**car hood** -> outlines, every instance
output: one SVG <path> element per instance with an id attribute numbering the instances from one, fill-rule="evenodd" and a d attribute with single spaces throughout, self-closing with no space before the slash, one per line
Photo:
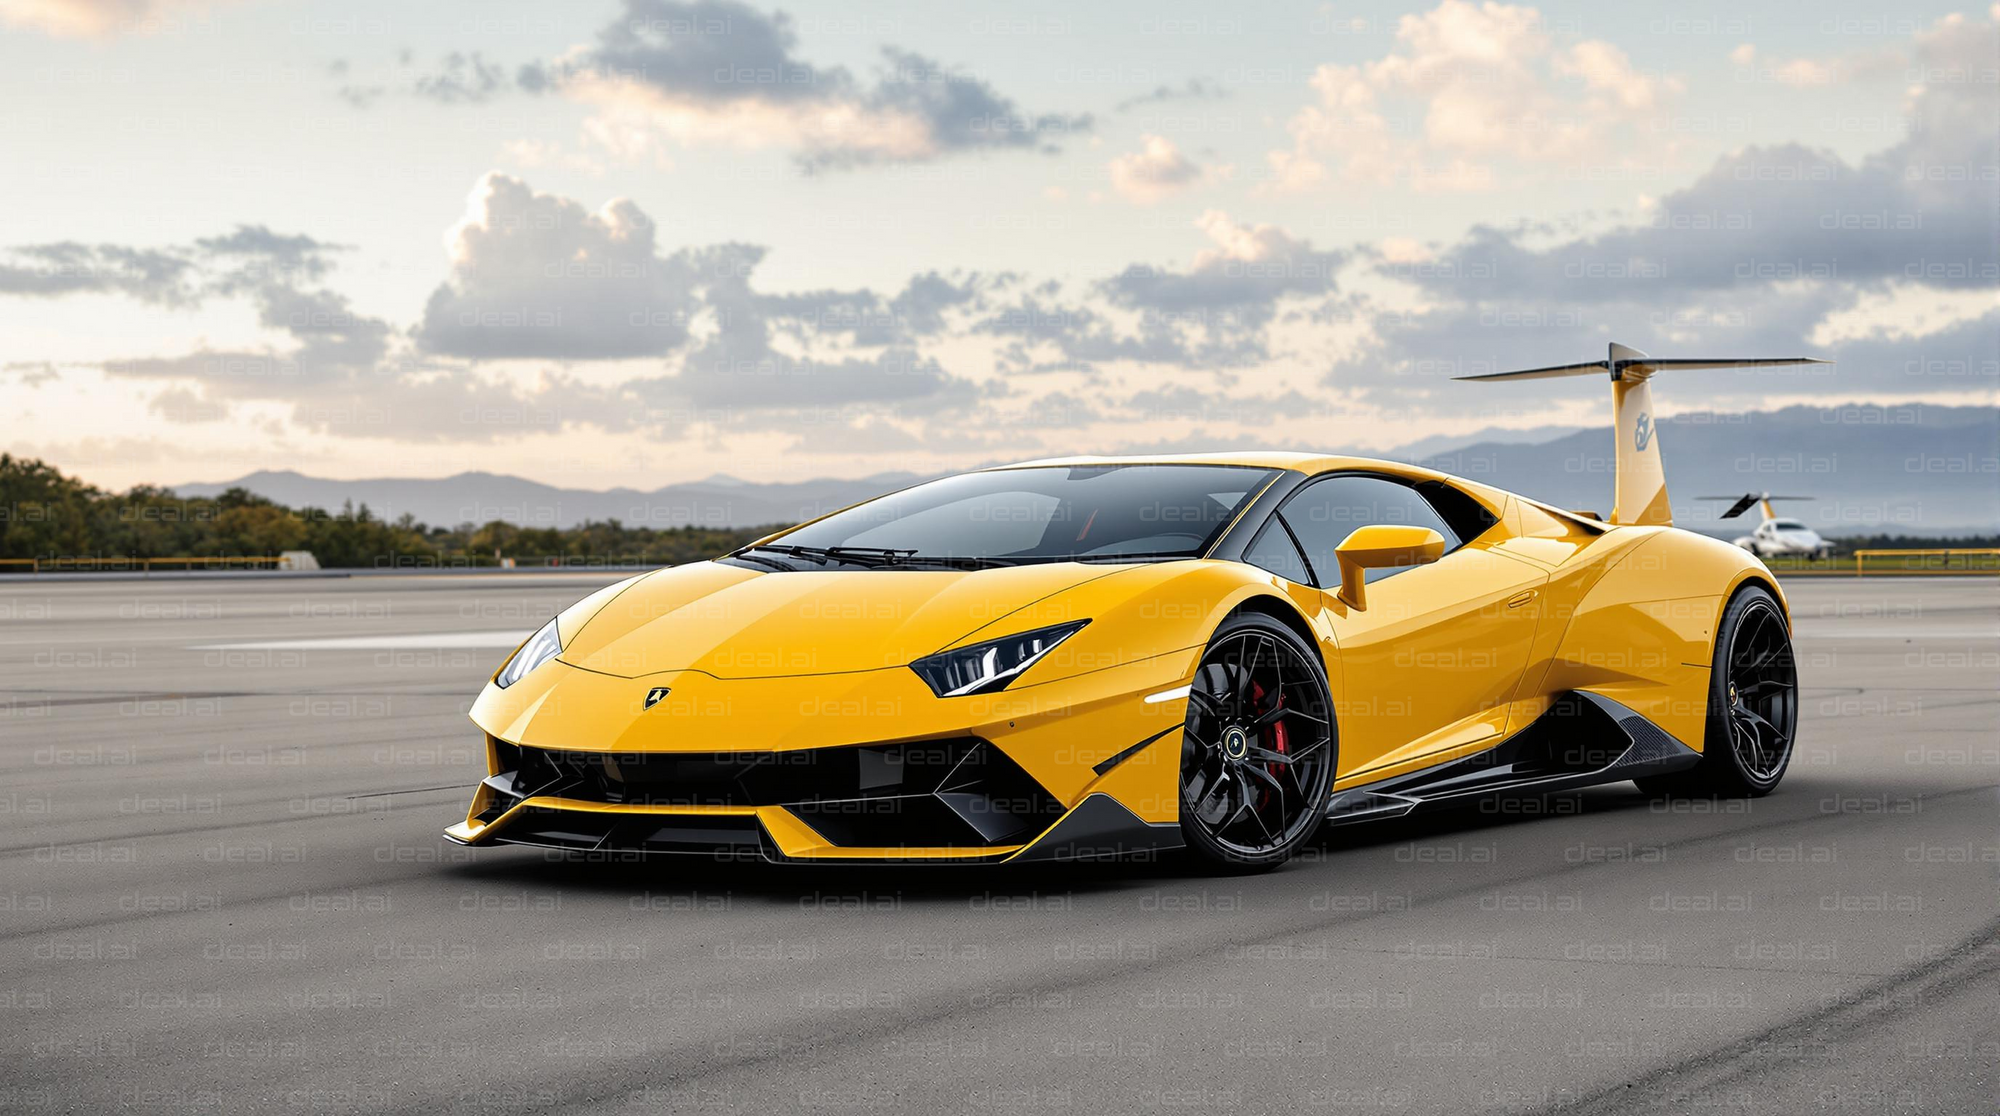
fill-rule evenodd
<path id="1" fill-rule="evenodd" d="M 626 678 L 679 670 L 696 670 L 721 678 L 752 678 L 853 672 L 903 666 L 990 627 L 992 637 L 1007 635 L 1006 616 L 1049 596 L 1135 567 L 1074 563 L 1039 564 L 975 571 L 876 569 L 766 573 L 713 561 L 663 570 L 638 580 L 604 605 L 570 639 L 559 658 L 575 667 Z"/>

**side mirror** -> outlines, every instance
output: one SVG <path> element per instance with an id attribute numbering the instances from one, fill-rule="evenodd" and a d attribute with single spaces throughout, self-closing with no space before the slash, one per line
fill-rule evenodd
<path id="1" fill-rule="evenodd" d="M 1445 544 L 1442 535 L 1433 529 L 1401 525 L 1372 525 L 1358 528 L 1336 547 L 1334 552 L 1340 568 L 1341 582 L 1337 597 L 1356 610 L 1365 610 L 1365 569 L 1394 568 L 1437 562 L 1443 555 Z"/>

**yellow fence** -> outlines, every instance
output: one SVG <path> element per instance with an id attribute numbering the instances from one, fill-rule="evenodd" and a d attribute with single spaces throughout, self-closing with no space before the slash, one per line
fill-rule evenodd
<path id="1" fill-rule="evenodd" d="M 1795 555 L 1770 557 L 1762 560 L 1771 571 L 1785 577 L 1833 576 L 1837 577 L 1955 575 L 2000 575 L 2000 548 L 1960 548 L 1908 549 L 1862 549 L 1843 556 L 1821 559 Z"/>
<path id="2" fill-rule="evenodd" d="M 0 559 L 0 567 L 15 569 L 26 567 L 28 572 L 59 572 L 68 571 L 87 572 L 113 570 L 140 570 L 146 572 L 161 568 L 186 569 L 260 565 L 275 568 L 281 559 L 274 557 L 224 557 L 202 556 L 138 557 L 105 556 L 97 557 Z"/>
<path id="3" fill-rule="evenodd" d="M 1854 551 L 1854 572 L 1856 576 L 1912 574 L 1992 575 L 2000 572 L 2000 548 L 1942 548 L 1938 549 L 1867 549 Z M 1871 570 L 1870 559 L 1893 559 Z"/>

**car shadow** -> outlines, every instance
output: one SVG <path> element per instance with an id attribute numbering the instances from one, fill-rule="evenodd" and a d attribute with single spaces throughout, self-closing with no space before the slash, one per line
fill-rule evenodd
<path id="1" fill-rule="evenodd" d="M 658 900 L 728 894 L 732 902 L 759 901 L 794 907 L 803 902 L 864 908 L 873 900 L 963 906 L 968 899 L 1032 900 L 1039 897 L 1113 894 L 1156 889 L 1163 883 L 1200 883 L 1260 877 L 1232 877 L 1211 872 L 1182 852 L 1126 860 L 982 865 L 899 865 L 773 864 L 757 860 L 715 860 L 704 856 L 574 853 L 518 847 L 495 847 L 471 860 L 447 866 L 447 873 L 467 882 Z M 1536 798 L 1482 801 L 1459 807 L 1429 809 L 1407 817 L 1325 828 L 1296 859 L 1276 871 L 1281 875 L 1321 871 L 1327 863 L 1369 850 L 1536 822 L 1647 809 L 1650 800 L 1625 783 Z"/>
<path id="2" fill-rule="evenodd" d="M 1532 797 L 1486 799 L 1459 805 L 1431 805 L 1413 814 L 1399 818 L 1324 827 L 1314 840 L 1317 848 L 1328 853 L 1365 849 L 1457 834 L 1583 816 L 1645 810 L 1652 800 L 1626 782 Z"/>

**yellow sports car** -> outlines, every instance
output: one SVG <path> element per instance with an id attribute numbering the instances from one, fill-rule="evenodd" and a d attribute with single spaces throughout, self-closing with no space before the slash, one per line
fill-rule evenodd
<path id="1" fill-rule="evenodd" d="M 937 863 L 1090 858 L 1181 850 L 1224 870 L 1274 866 L 1312 839 L 1321 825 L 1400 815 L 1429 804 L 1632 780 L 1649 793 L 1764 795 L 1778 784 L 1791 753 L 1798 699 L 1787 609 L 1778 583 L 1753 554 L 1671 526 L 1645 382 L 1658 368 L 1738 363 L 1656 361 L 1615 345 L 1610 360 L 1509 376 L 1609 373 L 1617 389 L 1618 495 L 1612 516 L 1555 508 L 1471 481 L 1392 462 L 1297 452 L 1057 459 L 973 472 L 917 485 L 776 534 L 718 560 L 659 570 L 606 587 L 562 612 L 511 655 L 470 710 L 487 743 L 488 773 L 451 840 L 764 860 Z"/>

